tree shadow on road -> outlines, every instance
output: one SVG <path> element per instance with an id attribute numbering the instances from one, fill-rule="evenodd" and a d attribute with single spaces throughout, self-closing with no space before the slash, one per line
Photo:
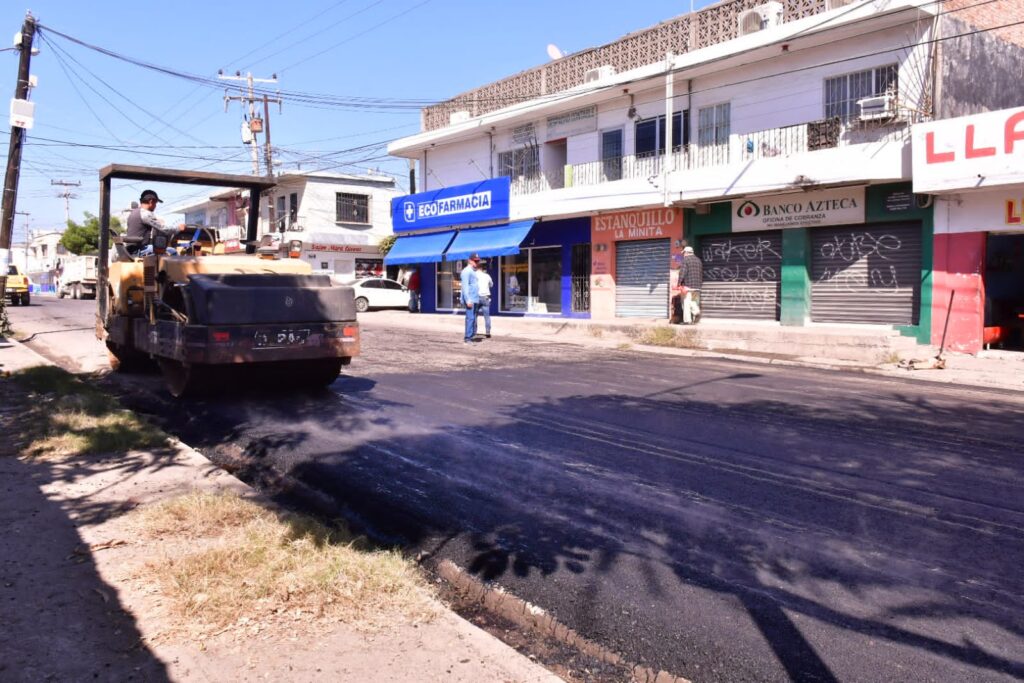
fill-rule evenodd
<path id="1" fill-rule="evenodd" d="M 944 404 L 897 392 L 887 399 L 892 409 L 881 411 L 875 397 L 819 405 L 745 396 L 727 405 L 696 397 L 682 388 L 645 395 L 581 395 L 517 404 L 483 425 L 467 421 L 424 435 L 362 441 L 296 458 L 290 473 L 340 501 L 384 537 L 445 553 L 484 579 L 498 581 L 541 602 L 549 591 L 554 614 L 584 635 L 642 655 L 645 664 L 693 675 L 685 662 L 699 658 L 686 650 L 678 631 L 705 619 L 694 607 L 723 596 L 744 609 L 727 608 L 737 641 L 778 661 L 783 676 L 796 680 L 837 680 L 829 662 L 851 657 L 858 647 L 880 642 L 898 663 L 920 661 L 915 652 L 928 652 L 965 675 L 1024 675 L 1024 661 L 1009 655 L 1024 641 L 1024 602 L 1016 578 L 1024 558 L 1020 541 L 1020 458 L 1005 448 L 1009 415 L 995 408 Z M 646 638 L 603 631 L 610 610 L 634 611 L 651 601 L 660 603 L 637 628 Z M 601 584 L 627 576 L 625 567 L 636 567 L 645 584 L 616 595 L 616 586 Z M 727 662 L 732 643 L 717 642 L 693 628 L 696 640 Z M 553 599 L 554 594 L 587 585 L 577 601 Z M 950 434 L 935 426 L 971 423 L 971 433 Z M 851 640 L 844 651 L 828 640 L 843 634 Z M 539 573 L 550 581 L 529 583 Z"/>

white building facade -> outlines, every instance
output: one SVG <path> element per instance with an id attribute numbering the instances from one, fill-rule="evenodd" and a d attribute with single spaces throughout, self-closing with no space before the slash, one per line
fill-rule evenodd
<path id="1" fill-rule="evenodd" d="M 509 222 L 534 221 L 517 254 L 498 254 L 490 265 L 499 287 L 493 312 L 602 318 L 668 316 L 673 270 L 684 245 L 693 245 L 705 261 L 704 306 L 707 317 L 770 319 L 793 325 L 813 321 L 889 324 L 912 328 L 921 325 L 921 273 L 926 267 L 931 224 L 911 194 L 910 125 L 926 116 L 933 98 L 935 4 L 917 0 L 791 3 L 725 2 L 505 79 L 423 111 L 423 132 L 391 143 L 388 152 L 417 161 L 422 193 L 508 175 L 510 184 Z M 424 265 L 424 310 L 451 308 L 445 283 L 461 265 L 441 255 Z M 517 284 L 528 283 L 525 300 L 506 291 L 513 275 Z M 493 104 L 505 95 L 520 101 L 500 108 Z M 488 225 L 451 225 L 460 233 Z M 875 264 L 881 249 L 890 263 Z"/>
<path id="2" fill-rule="evenodd" d="M 284 172 L 277 176 L 277 185 L 266 193 L 261 203 L 260 235 L 277 234 L 288 240 L 300 240 L 303 244 L 302 257 L 311 263 L 315 271 L 331 274 L 343 282 L 383 271 L 383 261 L 379 249 L 380 240 L 392 233 L 390 213 L 391 199 L 400 194 L 393 178 L 377 175 L 353 175 L 315 172 Z M 177 208 L 174 212 L 183 214 L 187 223 L 221 227 L 246 225 L 247 199 L 241 191 L 231 191 L 212 196 L 205 201 Z"/>

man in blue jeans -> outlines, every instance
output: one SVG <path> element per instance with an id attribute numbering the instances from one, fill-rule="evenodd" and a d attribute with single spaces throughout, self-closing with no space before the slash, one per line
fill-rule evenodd
<path id="1" fill-rule="evenodd" d="M 460 276 L 461 288 L 461 302 L 465 309 L 465 326 L 464 343 L 471 343 L 475 341 L 476 329 L 476 312 L 479 301 L 479 285 L 476 270 L 480 260 L 478 254 L 474 253 L 469 257 L 468 263 L 462 271 Z"/>

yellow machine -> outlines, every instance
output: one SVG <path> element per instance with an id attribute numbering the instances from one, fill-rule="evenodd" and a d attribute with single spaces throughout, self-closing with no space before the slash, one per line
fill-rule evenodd
<path id="1" fill-rule="evenodd" d="M 16 265 L 10 264 L 6 276 L 5 294 L 11 301 L 12 305 L 30 305 L 30 289 L 28 277 L 20 272 L 19 268 Z"/>
<path id="2" fill-rule="evenodd" d="M 359 350 L 359 334 L 352 288 L 334 284 L 327 275 L 313 275 L 309 265 L 270 245 L 254 254 L 260 192 L 273 186 L 273 180 L 255 177 L 113 165 L 101 169 L 101 234 L 98 297 L 97 336 L 106 342 L 113 368 L 124 371 L 157 360 L 171 394 L 179 397 L 222 381 L 225 369 L 257 373 L 269 383 L 321 387 L 334 381 Z M 214 229 L 185 228 L 173 236 L 154 236 L 152 255 L 133 257 L 125 240 L 109 232 L 110 181 L 117 178 L 248 188 L 251 196 L 246 254 L 227 254 Z M 173 245 L 179 254 L 170 256 L 166 247 Z M 297 255 L 300 249 L 293 244 L 288 253 Z"/>

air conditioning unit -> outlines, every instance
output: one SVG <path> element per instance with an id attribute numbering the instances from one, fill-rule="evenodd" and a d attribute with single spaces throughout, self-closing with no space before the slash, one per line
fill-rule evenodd
<path id="1" fill-rule="evenodd" d="M 468 121 L 471 117 L 471 113 L 467 110 L 451 112 L 449 119 L 449 124 L 452 125 Z"/>
<path id="2" fill-rule="evenodd" d="M 738 17 L 738 28 L 740 36 L 749 35 L 773 26 L 778 26 L 783 22 L 784 8 L 780 2 L 768 2 L 740 13 Z"/>
<path id="3" fill-rule="evenodd" d="M 826 0 L 826 10 L 833 10 L 853 4 L 860 0 Z"/>
<path id="4" fill-rule="evenodd" d="M 614 67 L 610 65 L 602 65 L 602 66 L 585 71 L 583 80 L 584 84 L 593 83 L 608 79 L 612 77 L 617 73 Z"/>
<path id="5" fill-rule="evenodd" d="M 876 121 L 892 119 L 896 116 L 897 111 L 895 95 L 889 94 L 885 94 L 861 99 L 856 102 L 859 108 L 859 120 L 864 121 Z"/>

